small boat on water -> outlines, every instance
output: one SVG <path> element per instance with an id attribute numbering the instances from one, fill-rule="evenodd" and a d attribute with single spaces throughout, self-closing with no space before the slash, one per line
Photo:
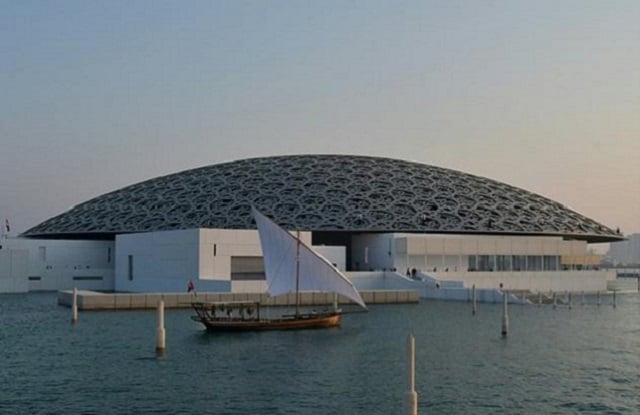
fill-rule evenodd
<path id="1" fill-rule="evenodd" d="M 341 310 L 326 309 L 318 312 L 314 311 L 306 313 L 286 314 L 276 318 L 265 318 L 260 311 L 260 302 L 215 302 L 209 303 L 195 302 L 191 304 L 197 315 L 191 316 L 194 321 L 200 322 L 210 331 L 250 331 L 273 330 L 325 328 L 338 326 L 341 321 Z"/>
<path id="2" fill-rule="evenodd" d="M 337 299 L 332 306 L 319 311 L 300 312 L 300 292 L 305 291 L 316 291 L 334 293 L 336 298 L 341 295 L 352 300 L 366 311 L 367 308 L 358 291 L 342 272 L 327 260 L 301 241 L 298 235 L 294 236 L 252 207 L 252 213 L 257 225 L 263 253 L 268 292 L 272 296 L 295 293 L 295 312 L 275 318 L 265 318 L 261 313 L 260 303 L 247 301 L 227 302 L 193 302 L 192 307 L 196 313 L 192 319 L 201 323 L 210 331 L 243 331 L 327 328 L 340 325 L 343 312 L 337 306 Z"/>

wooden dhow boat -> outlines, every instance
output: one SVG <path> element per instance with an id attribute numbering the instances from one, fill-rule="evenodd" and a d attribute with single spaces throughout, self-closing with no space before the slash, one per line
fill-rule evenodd
<path id="1" fill-rule="evenodd" d="M 248 331 L 271 330 L 290 330 L 334 327 L 340 325 L 343 312 L 337 306 L 337 296 L 341 295 L 352 300 L 364 310 L 367 308 L 358 291 L 343 273 L 327 260 L 300 240 L 299 235 L 294 236 L 252 207 L 252 213 L 257 225 L 264 259 L 265 273 L 269 295 L 276 296 L 295 293 L 295 312 L 275 318 L 264 317 L 259 302 L 244 301 L 228 302 L 191 302 L 195 313 L 192 319 L 201 323 L 210 331 Z M 320 311 L 300 312 L 300 295 L 301 291 L 316 291 L 334 293 L 334 305 Z"/>

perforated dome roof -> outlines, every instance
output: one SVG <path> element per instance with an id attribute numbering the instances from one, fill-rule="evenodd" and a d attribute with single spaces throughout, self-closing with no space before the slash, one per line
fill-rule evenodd
<path id="1" fill-rule="evenodd" d="M 198 168 L 148 180 L 99 196 L 81 204 L 26 231 L 22 236 L 61 238 L 109 238 L 121 233 L 200 228 L 237 229 L 254 229 L 255 225 L 250 215 L 252 205 L 286 228 L 314 231 L 391 232 L 557 235 L 594 242 L 623 239 L 615 231 L 575 212 L 554 201 L 512 186 L 488 179 L 447 169 L 417 163 L 385 158 L 341 155 L 299 155 L 247 159 Z"/>

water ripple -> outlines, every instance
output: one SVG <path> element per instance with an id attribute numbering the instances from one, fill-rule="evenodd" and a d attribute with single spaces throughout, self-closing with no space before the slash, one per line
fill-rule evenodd
<path id="1" fill-rule="evenodd" d="M 640 414 L 640 399 L 637 389 L 640 384 L 640 325 L 637 296 L 622 298 L 617 308 L 576 307 L 571 312 L 544 307 L 513 307 L 510 312 L 511 331 L 508 340 L 500 338 L 501 306 L 481 305 L 475 318 L 466 303 L 425 302 L 418 305 L 372 306 L 369 314 L 346 316 L 340 330 L 212 335 L 189 320 L 190 311 L 166 310 L 167 350 L 163 357 L 155 356 L 155 311 L 109 312 L 83 312 L 76 327 L 69 324 L 69 309 L 57 306 L 55 294 L 31 294 L 27 295 L 0 295 L 0 385 L 0 411 L 2 415 L 79 413 L 86 414 L 284 414 L 400 414 L 404 392 L 405 338 L 409 332 L 416 336 L 416 387 L 420 414 Z"/>

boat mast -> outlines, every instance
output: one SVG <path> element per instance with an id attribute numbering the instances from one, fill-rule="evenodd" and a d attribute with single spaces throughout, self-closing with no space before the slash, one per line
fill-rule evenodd
<path id="1" fill-rule="evenodd" d="M 295 306 L 295 313 L 296 319 L 299 315 L 299 269 L 300 263 L 299 259 L 300 243 L 300 234 L 299 230 L 296 230 L 296 237 L 297 241 L 296 248 L 296 283 Z"/>

